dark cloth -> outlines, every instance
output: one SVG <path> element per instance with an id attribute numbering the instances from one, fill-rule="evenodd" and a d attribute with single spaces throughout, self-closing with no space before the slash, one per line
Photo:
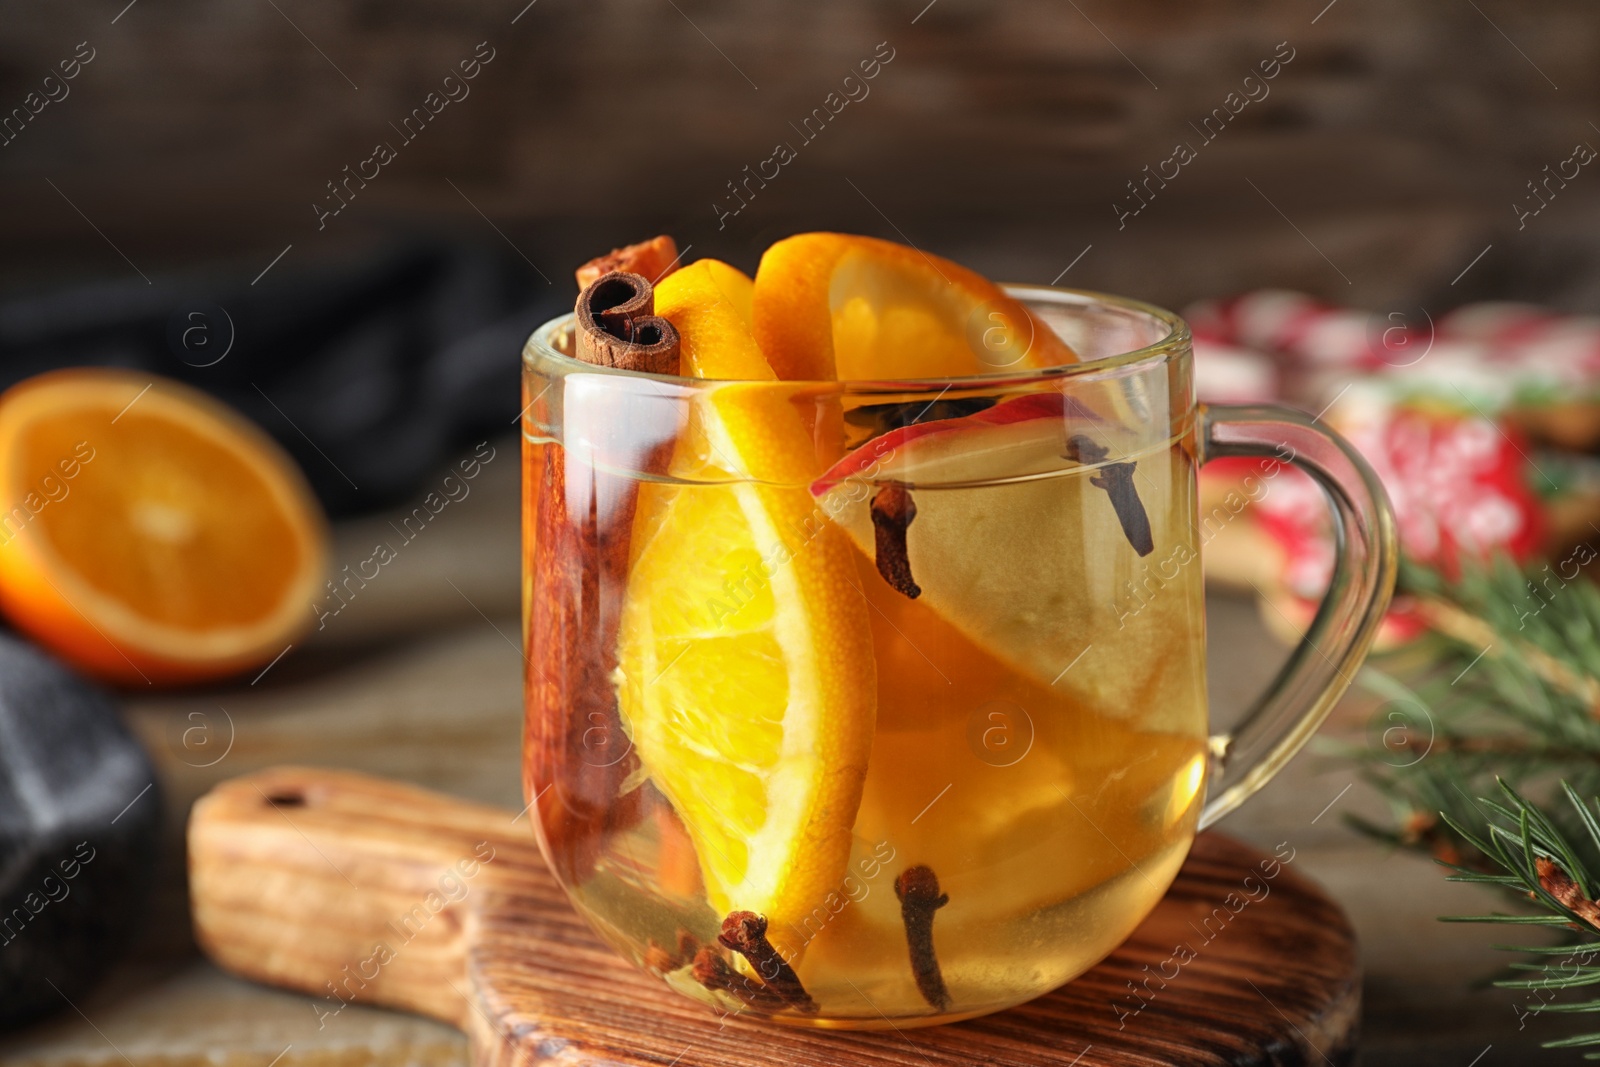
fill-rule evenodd
<path id="1" fill-rule="evenodd" d="M 79 285 L 47 292 L 0 295 L 0 388 L 53 368 L 92 365 L 136 368 L 185 382 L 215 395 L 257 422 L 297 460 L 330 513 L 338 516 L 387 506 L 412 494 L 442 461 L 490 435 L 509 433 L 519 410 L 518 368 L 522 343 L 537 324 L 570 308 L 571 294 L 545 282 L 522 263 L 489 251 L 428 243 L 402 245 L 345 265 L 273 266 L 258 283 L 233 271 Z"/>

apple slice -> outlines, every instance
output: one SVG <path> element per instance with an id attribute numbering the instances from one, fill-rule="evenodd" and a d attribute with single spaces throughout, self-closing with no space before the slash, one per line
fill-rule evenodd
<path id="1" fill-rule="evenodd" d="M 1094 428 L 1106 421 L 1077 400 L 1060 393 L 1041 392 L 1011 398 L 961 417 L 916 421 L 891 429 L 844 456 L 812 484 L 812 494 L 820 498 L 845 481 L 897 482 L 915 488 L 920 474 L 936 473 L 943 482 L 959 468 L 967 479 L 982 478 L 986 470 L 993 479 L 1058 469 L 1065 450 L 1069 422 Z"/>
<path id="2" fill-rule="evenodd" d="M 1005 400 L 971 415 L 900 426 L 876 437 L 844 456 L 812 484 L 812 493 L 869 559 L 879 560 L 888 525 L 913 582 L 897 580 L 898 567 L 879 562 L 879 573 L 895 588 L 944 619 L 998 659 L 1037 682 L 1074 692 L 1096 711 L 1121 718 L 1141 715 L 1149 728 L 1184 731 L 1192 719 L 1200 643 L 1192 638 L 1203 608 L 1193 520 L 1192 459 L 1177 443 L 1143 440 L 1064 393 L 1037 393 Z M 1131 492 L 1140 509 L 1138 524 L 1119 512 L 1117 494 Z M 870 505 L 891 487 L 892 515 Z M 915 494 L 914 505 L 898 496 Z"/>

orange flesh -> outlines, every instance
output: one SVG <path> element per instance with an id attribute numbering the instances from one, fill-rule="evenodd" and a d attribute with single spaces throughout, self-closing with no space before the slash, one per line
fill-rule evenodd
<path id="1" fill-rule="evenodd" d="M 802 233 L 774 243 L 763 255 L 753 286 L 753 334 L 779 379 L 826 380 L 933 378 L 988 374 L 1009 369 L 1048 367 L 1076 361 L 1076 353 L 1016 300 L 978 274 L 951 261 L 879 239 L 832 233 Z"/>
<path id="2" fill-rule="evenodd" d="M 300 538 L 262 475 L 211 439 L 164 418 L 151 418 L 132 409 L 109 430 L 114 434 L 66 485 L 71 506 L 46 505 L 33 520 L 55 553 L 95 590 L 155 622 L 196 631 L 257 622 L 279 608 L 284 591 L 307 563 Z M 84 424 L 108 424 L 118 411 L 109 407 L 102 412 L 81 408 L 35 419 L 21 429 L 15 444 L 18 467 L 27 486 L 65 457 L 84 439 Z"/>

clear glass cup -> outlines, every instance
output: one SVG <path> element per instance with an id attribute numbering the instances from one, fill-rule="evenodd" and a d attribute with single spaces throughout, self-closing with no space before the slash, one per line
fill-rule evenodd
<path id="1" fill-rule="evenodd" d="M 571 358 L 571 315 L 541 326 L 524 349 L 525 790 L 543 852 L 577 908 L 622 955 L 708 1006 L 803 1025 L 875 1027 L 952 1021 L 1017 1005 L 1074 978 L 1108 954 L 1144 919 L 1173 880 L 1196 834 L 1261 788 L 1316 730 L 1366 654 L 1392 592 L 1397 553 L 1389 505 L 1370 469 L 1346 443 L 1315 420 L 1288 408 L 1199 406 L 1193 397 L 1190 334 L 1178 316 L 1126 298 L 1024 285 L 1008 290 L 1080 353 L 1082 363 L 934 381 L 715 382 L 600 369 Z M 1214 735 L 1208 724 L 1197 467 L 1215 456 L 1253 456 L 1261 487 L 1292 463 L 1323 485 L 1333 511 L 1338 555 L 1328 596 L 1276 681 L 1235 730 Z"/>

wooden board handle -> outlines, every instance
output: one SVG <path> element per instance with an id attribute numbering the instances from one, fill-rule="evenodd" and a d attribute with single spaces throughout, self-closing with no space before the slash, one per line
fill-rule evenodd
<path id="1" fill-rule="evenodd" d="M 515 867 L 538 861 L 531 831 L 504 811 L 356 773 L 283 766 L 225 782 L 196 803 L 188 826 L 188 859 L 192 910 L 198 942 L 214 961 L 234 973 L 324 998 L 318 1011 L 336 1012 L 343 1003 L 360 1002 L 415 1012 L 462 1026 L 468 1012 L 467 948 L 475 933 L 478 900 Z"/>

